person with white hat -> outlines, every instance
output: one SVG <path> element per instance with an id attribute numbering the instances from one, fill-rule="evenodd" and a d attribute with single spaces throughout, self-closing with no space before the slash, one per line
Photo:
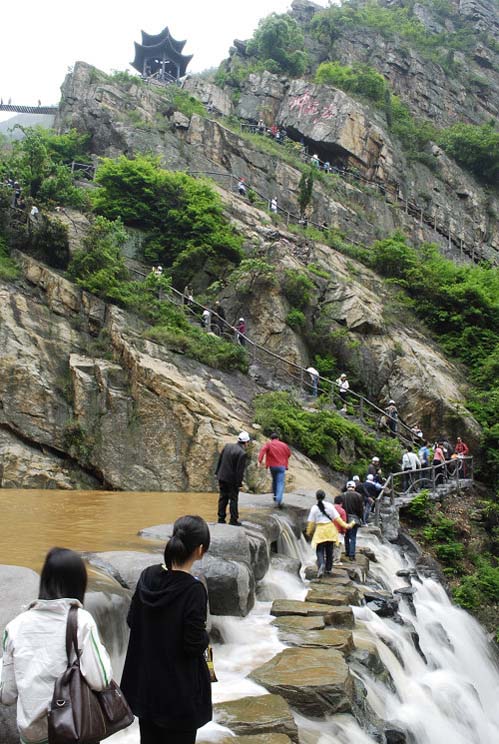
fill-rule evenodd
<path id="1" fill-rule="evenodd" d="M 219 483 L 218 522 L 224 524 L 226 520 L 226 510 L 229 503 L 231 525 L 240 526 L 238 508 L 238 498 L 244 475 L 244 471 L 247 463 L 247 449 L 250 439 L 248 432 L 240 431 L 237 442 L 225 445 L 220 454 L 215 473 Z"/>
<path id="2" fill-rule="evenodd" d="M 341 412 L 346 413 L 347 411 L 346 402 L 347 404 L 347 393 L 349 389 L 349 384 L 346 373 L 342 373 L 339 378 L 337 378 L 335 382 L 338 387 L 340 397 L 342 401 L 342 405 Z"/>
<path id="3" fill-rule="evenodd" d="M 382 472 L 380 464 L 380 457 L 374 456 L 371 460 L 371 462 L 368 467 L 368 474 L 372 475 L 375 482 L 383 484 L 383 479 Z"/>

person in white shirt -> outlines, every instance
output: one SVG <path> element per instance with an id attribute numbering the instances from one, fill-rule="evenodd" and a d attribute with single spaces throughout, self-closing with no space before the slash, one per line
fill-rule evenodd
<path id="1" fill-rule="evenodd" d="M 346 403 L 347 393 L 350 387 L 348 381 L 347 376 L 344 372 L 338 379 L 337 377 L 336 384 L 339 389 L 339 394 L 342 400 L 342 404 L 341 412 L 346 413 L 347 411 Z"/>
<path id="2" fill-rule="evenodd" d="M 211 317 L 211 313 L 206 307 L 203 311 L 202 316 L 202 323 L 204 328 L 208 330 L 210 329 Z"/>
<path id="3" fill-rule="evenodd" d="M 318 392 L 318 385 L 320 376 L 318 370 L 311 366 L 306 369 L 306 371 L 309 375 L 312 388 L 312 396 L 317 398 Z"/>
<path id="4" fill-rule="evenodd" d="M 417 455 L 413 452 L 412 447 L 408 445 L 402 459 L 402 470 L 407 473 L 404 477 L 403 489 L 406 491 L 415 483 L 415 472 L 421 468 L 421 462 Z"/>
<path id="5" fill-rule="evenodd" d="M 94 619 L 82 606 L 87 583 L 87 572 L 81 557 L 75 552 L 62 548 L 53 548 L 46 556 L 40 579 L 39 599 L 31 604 L 26 611 L 14 618 L 6 627 L 3 640 L 3 661 L 0 678 L 0 703 L 11 705 L 17 702 L 17 724 L 22 742 L 33 744 L 46 744 L 48 733 L 48 710 L 54 691 L 55 680 L 63 674 L 67 666 L 66 645 L 66 627 L 70 606 L 77 606 L 77 633 L 81 672 L 90 687 L 95 690 L 102 690 L 111 682 L 112 672 L 109 656 L 100 639 Z"/>

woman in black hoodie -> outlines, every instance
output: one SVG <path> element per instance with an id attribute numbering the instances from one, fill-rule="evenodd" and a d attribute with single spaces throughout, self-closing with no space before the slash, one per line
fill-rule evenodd
<path id="1" fill-rule="evenodd" d="M 211 690 L 210 676 L 204 654 L 209 642 L 206 630 L 207 608 L 207 595 L 204 585 L 189 573 L 193 563 L 201 558 L 208 549 L 210 541 L 209 527 L 199 516 L 183 516 L 175 522 L 172 536 L 165 547 L 164 564 L 150 566 L 142 572 L 133 597 L 128 617 L 130 636 L 121 686 L 133 712 L 139 719 L 141 744 L 194 744 L 197 729 L 212 719 Z"/>

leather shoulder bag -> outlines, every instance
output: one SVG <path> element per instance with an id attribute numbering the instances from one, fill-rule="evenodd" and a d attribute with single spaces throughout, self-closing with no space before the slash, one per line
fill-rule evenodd
<path id="1" fill-rule="evenodd" d="M 77 606 L 72 606 L 69 610 L 66 629 L 66 643 L 67 667 L 64 673 L 55 682 L 54 692 L 48 713 L 48 744 L 95 744 L 130 725 L 134 721 L 134 716 L 117 684 L 112 680 L 109 686 L 101 691 L 95 691 L 91 689 L 82 674 L 80 667 L 80 652 L 77 639 Z M 76 655 L 75 659 L 71 663 L 71 651 L 73 647 Z"/>

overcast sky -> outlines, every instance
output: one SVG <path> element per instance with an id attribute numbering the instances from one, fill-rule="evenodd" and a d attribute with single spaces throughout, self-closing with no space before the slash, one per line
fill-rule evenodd
<path id="1" fill-rule="evenodd" d="M 60 96 L 60 86 L 68 69 L 76 60 L 83 60 L 105 71 L 128 69 L 134 54 L 133 41 L 140 42 L 140 30 L 156 34 L 167 25 L 176 39 L 188 39 L 184 52 L 195 55 L 188 70 L 195 72 L 218 65 L 226 56 L 234 38 L 248 38 L 261 18 L 274 11 L 282 12 L 290 8 L 291 0 L 181 0 L 161 2 L 157 0 L 85 0 L 75 3 L 64 0 L 4 0 L 2 4 L 0 39 L 0 94 L 5 104 L 10 97 L 13 103 L 36 105 L 38 99 L 45 105 L 57 103 Z M 316 4 L 327 5 L 327 0 L 315 0 Z M 4 119 L 10 115 L 0 114 Z"/>

